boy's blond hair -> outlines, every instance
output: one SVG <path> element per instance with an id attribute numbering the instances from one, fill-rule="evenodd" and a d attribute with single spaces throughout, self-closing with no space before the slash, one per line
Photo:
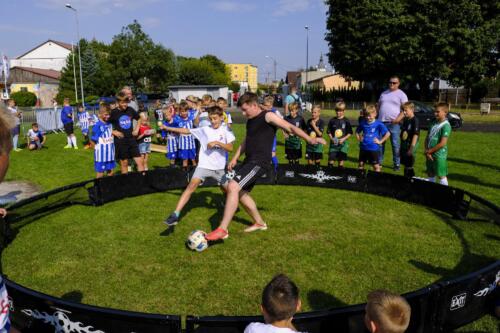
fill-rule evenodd
<path id="1" fill-rule="evenodd" d="M 221 117 L 223 116 L 223 111 L 221 107 L 214 105 L 216 106 L 212 106 L 208 108 L 207 107 L 207 111 L 209 115 L 217 115 Z"/>
<path id="2" fill-rule="evenodd" d="M 211 95 L 207 94 L 203 95 L 201 100 L 202 102 L 202 104 L 207 105 L 213 101 L 213 99 Z"/>
<path id="3" fill-rule="evenodd" d="M 413 111 L 415 110 L 415 106 L 413 102 L 408 102 L 410 101 L 403 103 L 401 107 L 403 109 L 401 110 L 411 109 Z"/>
<path id="4" fill-rule="evenodd" d="M 317 104 L 315 104 L 314 106 L 313 104 L 311 111 L 315 110 L 316 108 L 320 113 L 321 111 L 321 105 Z"/>
<path id="5" fill-rule="evenodd" d="M 290 103 L 288 106 L 288 110 L 290 111 L 294 111 L 297 110 L 298 112 L 299 106 L 297 103 L 293 102 L 294 103 Z"/>
<path id="6" fill-rule="evenodd" d="M 183 101 L 181 101 L 178 106 L 178 111 L 180 114 L 180 111 L 189 110 L 189 106 L 187 102 Z"/>
<path id="7" fill-rule="evenodd" d="M 442 102 L 438 102 L 440 103 L 436 103 L 434 106 L 436 110 L 439 109 L 443 109 L 447 114 L 449 111 L 449 107 L 448 103 Z"/>
<path id="8" fill-rule="evenodd" d="M 369 293 L 367 299 L 366 311 L 367 319 L 375 324 L 377 328 L 377 332 L 384 333 L 403 333 L 408 327 L 411 314 L 411 309 L 407 301 L 401 296 L 386 290 L 376 290 Z"/>
<path id="9" fill-rule="evenodd" d="M 375 105 L 373 104 L 368 104 L 365 109 L 364 112 L 365 117 L 367 114 L 376 113 L 377 111 L 377 109 Z"/>
<path id="10" fill-rule="evenodd" d="M 345 111 L 346 107 L 346 104 L 343 102 L 337 102 L 335 105 L 335 111 Z"/>
<path id="11" fill-rule="evenodd" d="M 265 96 L 263 101 L 264 103 L 264 104 L 273 106 L 274 104 L 274 97 L 270 95 L 266 96 Z"/>
<path id="12" fill-rule="evenodd" d="M 108 114 L 112 113 L 111 112 L 111 109 L 109 104 L 103 102 L 101 103 L 100 104 L 99 111 L 99 115 Z"/>

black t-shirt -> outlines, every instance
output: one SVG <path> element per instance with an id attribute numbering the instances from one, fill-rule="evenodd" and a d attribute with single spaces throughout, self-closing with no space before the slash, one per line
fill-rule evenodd
<path id="1" fill-rule="evenodd" d="M 119 131 L 124 134 L 124 138 L 131 138 L 133 137 L 132 133 L 133 129 L 133 120 L 139 120 L 139 115 L 132 107 L 127 107 L 127 109 L 123 111 L 117 108 L 112 110 L 109 120 L 113 127 L 113 129 Z"/>
<path id="2" fill-rule="evenodd" d="M 291 115 L 289 115 L 285 117 L 285 120 L 289 123 L 305 131 L 306 125 L 305 121 L 302 116 L 298 115 L 294 118 L 291 117 Z"/>
<path id="3" fill-rule="evenodd" d="M 404 118 L 403 122 L 400 126 L 401 130 L 400 135 L 401 143 L 403 144 L 411 145 L 411 142 L 414 135 L 420 135 L 420 130 L 418 118 L 414 116 L 412 119 Z"/>
<path id="4" fill-rule="evenodd" d="M 315 131 L 311 124 L 312 120 L 312 118 L 307 121 L 306 129 L 306 133 L 310 135 L 313 132 L 319 137 Z M 324 131 L 325 124 L 323 120 L 321 118 L 317 120 L 316 126 L 322 134 Z"/>
<path id="5" fill-rule="evenodd" d="M 352 128 L 350 123 L 348 119 L 345 118 L 339 119 L 335 117 L 331 119 L 330 120 L 327 127 L 327 133 L 332 134 L 333 137 L 337 137 L 337 139 L 339 139 L 347 135 L 348 134 L 353 134 Z M 338 133 L 337 130 L 341 130 Z"/>
<path id="6" fill-rule="evenodd" d="M 276 134 L 276 126 L 265 121 L 265 117 L 268 111 L 263 111 L 257 116 L 251 119 L 248 119 L 246 125 L 246 140 L 245 153 L 246 157 L 245 162 L 250 162 L 255 163 L 261 167 L 268 168 L 270 165 L 272 157 L 272 149 L 274 138 Z"/>

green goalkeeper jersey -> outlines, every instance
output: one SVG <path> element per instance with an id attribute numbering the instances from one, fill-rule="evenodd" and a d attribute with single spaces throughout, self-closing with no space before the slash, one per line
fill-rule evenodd
<path id="1" fill-rule="evenodd" d="M 426 148 L 429 149 L 434 147 L 440 142 L 443 137 L 449 137 L 452 131 L 451 126 L 447 120 L 442 121 L 444 122 L 439 122 L 435 121 L 430 124 L 430 128 L 428 134 L 426 145 Z M 448 151 L 447 144 L 432 154 L 433 158 L 440 159 L 446 159 Z"/>

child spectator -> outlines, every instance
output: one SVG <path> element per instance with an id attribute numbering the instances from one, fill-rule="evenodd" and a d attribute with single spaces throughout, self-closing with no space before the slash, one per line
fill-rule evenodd
<path id="1" fill-rule="evenodd" d="M 173 111 L 169 108 L 164 108 L 164 118 L 162 126 L 161 125 L 162 136 L 164 135 L 167 145 L 167 149 L 166 158 L 170 160 L 170 165 L 174 167 L 177 157 L 178 159 L 178 140 L 179 136 L 178 134 L 164 129 L 166 127 L 177 127 L 177 125 L 174 121 L 174 117 L 175 111 Z M 179 107 L 176 105 L 176 109 Z"/>
<path id="2" fill-rule="evenodd" d="M 295 283 L 289 279 L 286 275 L 280 274 L 272 279 L 265 287 L 262 296 L 261 310 L 264 317 L 265 323 L 261 323 L 255 322 L 248 325 L 243 333 L 288 333 L 297 332 L 292 322 L 294 316 L 296 312 L 300 311 L 301 303 L 299 296 L 299 290 Z"/>
<path id="3" fill-rule="evenodd" d="M 69 103 L 69 98 L 64 98 L 63 107 L 61 111 L 61 120 L 63 124 L 65 133 L 67 134 L 67 145 L 63 148 L 68 149 L 73 148 L 78 149 L 76 138 L 74 134 L 73 123 L 73 112 L 72 108 Z"/>
<path id="4" fill-rule="evenodd" d="M 28 148 L 30 151 L 33 150 L 37 150 L 42 149 L 43 145 L 44 145 L 46 140 L 46 136 L 44 134 L 40 129 L 39 131 L 39 127 L 37 123 L 32 123 L 32 127 L 28 132 L 27 136 L 28 134 L 29 141 Z"/>
<path id="5" fill-rule="evenodd" d="M 320 119 L 321 107 L 318 105 L 314 105 L 311 110 L 312 118 L 307 121 L 306 128 L 306 133 L 308 133 L 310 137 L 314 138 L 318 137 L 322 137 L 325 125 L 323 120 Z M 312 145 L 307 143 L 306 148 L 306 157 L 309 165 L 314 165 L 319 166 L 323 157 L 323 145 L 321 144 Z"/>
<path id="6" fill-rule="evenodd" d="M 227 108 L 228 106 L 228 104 L 225 98 L 221 97 L 220 96 L 217 100 L 216 105 L 220 107 L 223 111 L 224 112 L 223 117 L 223 124 L 224 124 L 229 128 L 231 128 L 233 122 L 232 119 L 231 115 Z"/>
<path id="7" fill-rule="evenodd" d="M 166 127 L 165 129 L 172 132 L 176 132 L 180 134 L 192 134 L 200 143 L 200 153 L 199 162 L 189 184 L 181 196 L 174 211 L 164 222 L 169 226 L 175 226 L 178 222 L 181 211 L 188 202 L 192 194 L 205 179 L 210 178 L 216 180 L 219 185 L 222 185 L 225 172 L 226 160 L 226 152 L 232 151 L 235 138 L 231 130 L 226 126 L 222 126 L 223 118 L 223 110 L 217 106 L 208 108 L 209 117 L 211 125 L 207 127 L 200 127 L 195 129 Z"/>
<path id="8" fill-rule="evenodd" d="M 132 121 L 140 119 L 138 113 L 132 108 L 128 106 L 130 100 L 125 93 L 122 91 L 117 94 L 118 108 L 111 111 L 111 114 L 109 120 L 113 127 L 113 133 L 115 140 L 116 158 L 119 160 L 120 164 L 121 173 L 124 174 L 128 173 L 129 159 L 133 159 L 137 166 L 138 171 L 140 172 L 144 170 L 142 163 L 142 159 L 139 151 L 138 144 L 132 133 L 133 129 Z"/>
<path id="9" fill-rule="evenodd" d="M 415 177 L 414 166 L 420 131 L 419 122 L 417 118 L 414 114 L 415 105 L 411 102 L 405 102 L 402 106 L 403 112 L 405 116 L 401 125 L 400 143 L 400 156 L 401 164 L 404 165 L 404 176 L 410 178 Z"/>
<path id="10" fill-rule="evenodd" d="M 372 333 L 401 333 L 405 332 L 409 324 L 411 313 L 411 309 L 407 301 L 402 297 L 389 291 L 383 290 L 377 290 L 369 293 L 365 311 L 365 324 L 368 330 Z"/>
<path id="11" fill-rule="evenodd" d="M 359 164 L 359 169 L 363 170 L 365 162 L 366 163 L 372 164 L 374 171 L 379 172 L 381 171 L 381 166 L 379 163 L 380 146 L 390 137 L 390 133 L 382 122 L 376 119 L 377 111 L 375 105 L 371 104 L 366 106 L 365 119 L 362 119 L 356 130 L 356 135 L 357 139 L 360 143 Z"/>
<path id="12" fill-rule="evenodd" d="M 196 148 L 194 138 L 191 134 L 180 134 L 178 141 L 178 158 L 182 159 L 182 164 L 184 169 L 187 169 L 189 160 L 193 164 L 191 165 L 196 166 Z M 188 104 L 182 101 L 179 105 L 179 115 L 174 118 L 175 127 L 190 129 L 194 128 L 193 127 L 193 114 L 189 114 Z"/>
<path id="13" fill-rule="evenodd" d="M 94 168 L 96 172 L 96 178 L 101 178 L 106 174 L 109 176 L 113 175 L 113 170 L 115 166 L 115 149 L 113 132 L 111 123 L 109 122 L 110 116 L 110 107 L 106 104 L 101 104 L 99 111 L 99 119 L 96 124 L 93 124 L 91 141 L 94 146 Z"/>
<path id="14" fill-rule="evenodd" d="M 199 107 L 201 106 L 201 103 L 198 98 L 192 95 L 190 95 L 186 97 L 186 102 L 188 105 L 188 114 L 194 119 L 195 119 L 199 111 Z"/>
<path id="15" fill-rule="evenodd" d="M 13 151 L 18 152 L 22 150 L 23 149 L 18 148 L 18 139 L 20 134 L 21 124 L 22 112 L 18 111 L 15 100 L 11 99 L 9 99 L 7 103 L 8 107 L 7 108 L 10 112 L 14 118 L 14 126 L 11 130 L 11 133 L 13 145 Z"/>
<path id="16" fill-rule="evenodd" d="M 353 133 L 349 120 L 344 117 L 346 105 L 343 101 L 341 102 L 337 102 L 335 107 L 336 117 L 332 118 L 328 123 L 327 132 L 330 138 L 329 157 L 328 165 L 333 167 L 334 161 L 338 161 L 338 168 L 344 168 L 344 161 L 346 160 L 349 147 L 348 139 Z"/>
<path id="17" fill-rule="evenodd" d="M 144 112 L 140 113 L 140 118 L 134 131 L 137 136 L 139 147 L 139 151 L 141 155 L 142 161 L 144 168 L 144 170 L 148 171 L 148 164 L 149 156 L 151 153 L 151 137 L 154 133 L 154 131 L 151 127 L 149 122 L 147 113 Z"/>
<path id="18" fill-rule="evenodd" d="M 81 130 L 83 137 L 83 138 L 84 149 L 88 149 L 92 146 L 90 146 L 89 137 L 89 132 L 90 118 L 89 114 L 82 105 L 79 105 L 77 111 L 77 115 Z"/>
<path id="19" fill-rule="evenodd" d="M 284 118 L 283 117 L 279 111 L 273 107 L 274 103 L 274 97 L 271 95 L 269 95 L 264 97 L 262 108 L 265 111 L 270 111 L 274 113 L 280 117 L 280 118 Z M 278 159 L 276 154 L 277 144 L 277 139 L 276 135 L 275 135 L 272 148 L 272 163 L 274 167 L 274 170 L 277 171 L 278 165 Z"/>
<path id="20" fill-rule="evenodd" d="M 300 138 L 292 133 L 289 134 L 283 131 L 285 139 L 285 151 L 286 157 L 290 165 L 299 164 L 299 161 L 302 157 L 302 142 Z M 296 103 L 292 103 L 288 105 L 289 115 L 285 117 L 285 120 L 291 124 L 303 130 L 306 130 L 306 124 L 302 116 L 298 115 L 299 107 Z"/>
<path id="21" fill-rule="evenodd" d="M 194 126 L 197 127 L 205 127 L 210 126 L 209 113 L 208 115 L 207 109 L 208 107 L 213 106 L 212 96 L 207 94 L 202 97 L 201 101 L 201 105 L 198 106 L 198 111 L 199 111 L 194 119 Z M 197 151 L 199 150 L 198 148 Z"/>
<path id="22" fill-rule="evenodd" d="M 161 107 L 156 108 L 154 112 L 154 116 L 156 121 L 156 125 L 155 127 L 157 131 L 156 132 L 156 136 L 158 143 L 163 144 L 165 144 L 166 135 L 167 134 L 160 130 L 160 129 L 163 124 L 165 110 L 167 110 L 167 106 L 166 105 Z"/>
<path id="23" fill-rule="evenodd" d="M 436 181 L 435 177 L 439 177 L 439 183 L 448 186 L 447 173 L 448 175 L 447 162 L 447 155 L 448 151 L 447 144 L 448 139 L 451 134 L 451 126 L 447 120 L 448 108 L 448 104 L 443 103 L 436 104 L 434 113 L 436 118 L 436 120 L 430 124 L 430 128 L 425 143 L 425 149 L 427 172 L 430 181 L 434 182 Z"/>

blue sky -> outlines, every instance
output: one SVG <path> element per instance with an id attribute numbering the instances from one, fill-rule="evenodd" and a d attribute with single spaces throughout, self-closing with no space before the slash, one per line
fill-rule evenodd
<path id="1" fill-rule="evenodd" d="M 287 70 L 295 70 L 306 65 L 306 38 L 305 25 L 310 26 L 309 39 L 309 65 L 317 64 L 320 54 L 328 52 L 328 45 L 324 40 L 327 8 L 321 0 L 258 0 L 252 1 L 236 0 L 37 0 L 1 0 L 3 14 L 0 23 L 0 51 L 12 58 L 18 56 L 47 39 L 52 39 L 70 43 L 76 40 L 76 24 L 73 12 L 64 7 L 68 2 L 78 9 L 80 22 L 80 36 L 89 39 L 94 38 L 109 43 L 114 35 L 120 32 L 121 28 L 137 19 L 153 40 L 171 49 L 178 55 L 198 57 L 209 53 L 217 56 L 226 62 L 251 63 L 259 66 L 259 81 L 264 82 L 268 71 L 273 79 L 273 65 L 271 60 L 264 56 L 268 55 L 276 59 L 278 79 L 284 77 Z"/>

